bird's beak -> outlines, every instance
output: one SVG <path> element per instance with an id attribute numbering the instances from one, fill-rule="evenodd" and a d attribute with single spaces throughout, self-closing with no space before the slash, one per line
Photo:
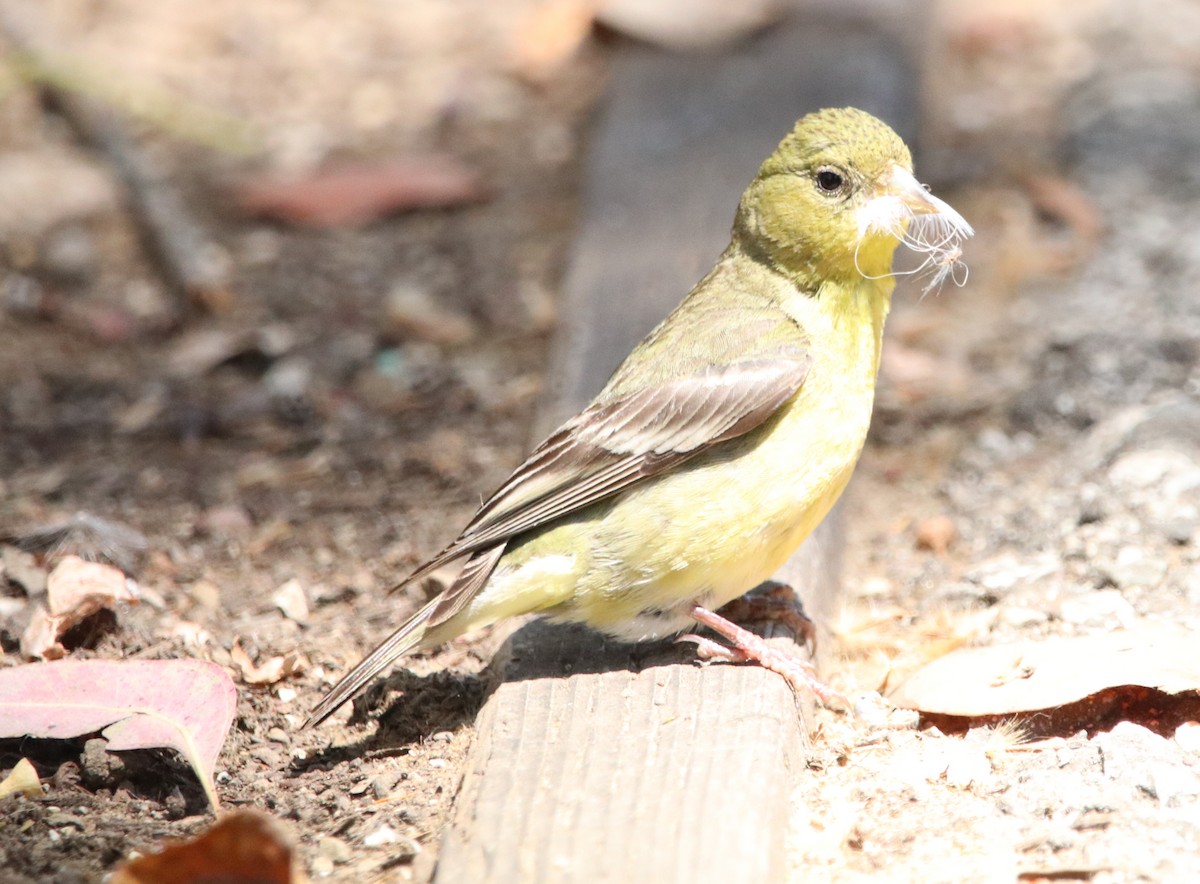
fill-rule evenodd
<path id="1" fill-rule="evenodd" d="M 909 171 L 898 164 L 893 164 L 878 181 L 873 194 L 859 212 L 860 235 L 864 235 L 873 231 L 894 233 L 900 237 L 907 222 L 919 216 L 935 216 L 938 226 L 962 240 L 973 235 L 973 228 L 954 208 L 928 191 Z"/>
<path id="2" fill-rule="evenodd" d="M 899 198 L 902 204 L 908 208 L 913 215 L 925 215 L 934 214 L 942 216 L 950 225 L 964 236 L 971 236 L 974 232 L 968 222 L 949 204 L 935 196 L 923 185 L 919 183 L 912 173 L 894 163 L 884 185 L 884 192 Z"/>

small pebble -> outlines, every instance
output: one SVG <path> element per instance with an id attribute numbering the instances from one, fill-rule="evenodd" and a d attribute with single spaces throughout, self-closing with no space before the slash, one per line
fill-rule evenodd
<path id="1" fill-rule="evenodd" d="M 271 396 L 283 399 L 299 400 L 305 398 L 309 391 L 313 376 L 313 367 L 307 359 L 297 356 L 291 356 L 278 360 L 263 376 L 263 384 Z"/>
<path id="2" fill-rule="evenodd" d="M 1194 721 L 1189 721 L 1178 726 L 1174 734 L 1174 740 L 1180 747 L 1189 752 L 1200 752 L 1200 722 Z"/>
<path id="3" fill-rule="evenodd" d="M 1067 622 L 1079 625 L 1087 624 L 1128 626 L 1136 620 L 1136 613 L 1128 601 L 1115 589 L 1093 591 L 1063 599 L 1059 606 L 1059 612 L 1062 619 Z"/>
<path id="4" fill-rule="evenodd" d="M 350 860 L 352 856 L 352 851 L 348 843 L 341 839 L 331 836 L 324 836 L 319 839 L 317 849 L 319 858 L 324 857 L 334 864 L 342 864 Z"/>
<path id="5" fill-rule="evenodd" d="M 125 779 L 126 765 L 121 756 L 107 751 L 107 741 L 100 738 L 94 738 L 85 743 L 81 759 L 81 772 L 83 783 L 90 789 L 107 788 L 114 788 Z"/>
<path id="6" fill-rule="evenodd" d="M 271 596 L 272 603 L 282 612 L 285 617 L 298 623 L 306 623 L 309 617 L 309 609 L 307 595 L 302 584 L 297 579 L 293 578 L 281 585 Z"/>
<path id="7" fill-rule="evenodd" d="M 1177 797 L 1190 798 L 1200 794 L 1200 777 L 1178 763 L 1152 764 L 1149 774 L 1149 780 L 1154 796 L 1162 803 L 1166 803 Z"/>
<path id="8" fill-rule="evenodd" d="M 64 282 L 75 283 L 84 282 L 95 270 L 97 259 L 97 251 L 95 241 L 89 229 L 85 225 L 72 223 L 57 228 L 46 237 L 41 250 L 41 265 L 48 273 Z"/>
<path id="9" fill-rule="evenodd" d="M 373 796 L 377 800 L 383 800 L 390 794 L 391 789 L 385 779 L 381 777 L 375 777 L 370 782 L 370 786 Z"/>
<path id="10" fill-rule="evenodd" d="M 318 856 L 313 861 L 310 866 L 313 876 L 322 878 L 331 876 L 333 874 L 334 866 L 333 860 L 325 856 Z"/>
<path id="11" fill-rule="evenodd" d="M 938 555 L 944 555 L 957 537 L 957 529 L 952 519 L 945 515 L 938 515 L 921 520 L 916 527 L 915 543 L 918 549 L 931 551 Z"/>
<path id="12" fill-rule="evenodd" d="M 176 820 L 186 817 L 187 808 L 186 801 L 179 788 L 175 787 L 167 796 L 164 801 L 164 805 L 169 819 Z"/>
<path id="13" fill-rule="evenodd" d="M 1187 517 L 1176 517 L 1169 520 L 1163 527 L 1164 533 L 1171 542 L 1180 546 L 1188 545 L 1196 534 L 1200 524 L 1195 519 Z"/>
<path id="14" fill-rule="evenodd" d="M 470 318 L 443 305 L 425 288 L 408 281 L 401 281 L 394 286 L 387 299 L 386 308 L 389 321 L 393 328 L 404 334 L 437 344 L 448 345 L 460 345 L 468 342 L 476 336 L 477 330 L 474 323 Z"/>
<path id="15" fill-rule="evenodd" d="M 219 587 L 210 581 L 201 579 L 190 587 L 189 594 L 199 607 L 209 612 L 215 612 L 219 610 L 221 603 L 221 592 Z"/>
<path id="16" fill-rule="evenodd" d="M 1166 561 L 1148 554 L 1139 547 L 1129 546 L 1120 550 L 1115 560 L 1107 565 L 1102 565 L 1100 569 L 1103 576 L 1118 588 L 1138 587 L 1149 588 L 1157 587 L 1166 576 L 1168 566 Z"/>
<path id="17" fill-rule="evenodd" d="M 1045 611 L 1023 607 L 1003 606 L 998 612 L 1001 621 L 1007 625 L 1017 628 L 1028 627 L 1048 620 L 1049 616 Z"/>
<path id="18" fill-rule="evenodd" d="M 275 768 L 280 766 L 281 760 L 281 755 L 277 750 L 264 746 L 257 746 L 250 750 L 250 756 L 268 767 Z"/>
<path id="19" fill-rule="evenodd" d="M 401 835 L 388 825 L 382 825 L 377 829 L 363 837 L 363 842 L 364 846 L 373 847 L 395 844 L 401 842 Z"/>

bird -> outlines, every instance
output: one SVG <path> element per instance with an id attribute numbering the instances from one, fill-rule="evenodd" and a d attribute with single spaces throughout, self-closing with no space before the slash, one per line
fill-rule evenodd
<path id="1" fill-rule="evenodd" d="M 960 243 L 975 232 L 961 215 L 916 180 L 909 148 L 887 124 L 856 108 L 827 108 L 803 116 L 762 165 L 738 202 L 727 249 L 675 309 L 631 351 L 590 404 L 548 436 L 483 504 L 458 536 L 399 584 L 408 585 L 457 560 L 464 562 L 459 575 L 364 658 L 314 706 L 305 726 L 318 725 L 406 652 L 433 647 L 511 616 L 538 613 L 559 621 L 578 622 L 621 640 L 634 642 L 678 636 L 700 624 L 713 630 L 725 643 L 688 633 L 701 658 L 759 663 L 827 701 L 837 693 L 823 686 L 806 661 L 779 650 L 715 611 L 768 579 L 823 520 L 846 486 L 865 443 L 872 411 L 885 322 L 895 284 L 893 255 L 902 242 L 927 256 L 923 265 L 940 271 L 961 256 Z"/>

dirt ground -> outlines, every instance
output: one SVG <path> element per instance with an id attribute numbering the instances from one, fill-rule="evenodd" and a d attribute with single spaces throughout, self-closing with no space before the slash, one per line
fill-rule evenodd
<path id="1" fill-rule="evenodd" d="M 294 824 L 306 864 L 336 861 L 345 880 L 364 880 L 362 865 L 425 878 L 454 793 L 482 688 L 475 675 L 489 656 L 487 638 L 430 655 L 390 683 L 406 700 L 383 728 L 297 730 L 318 693 L 424 597 L 420 587 L 389 598 L 395 580 L 448 538 L 524 453 L 573 209 L 577 144 L 604 73 L 598 51 L 588 50 L 550 85 L 530 88 L 509 74 L 512 30 L 529 5 L 417 3 L 344 15 L 289 2 L 250 11 L 237 4 L 57 4 L 53 21 L 76 52 L 132 90 L 164 85 L 246 123 L 266 145 L 264 157 L 247 161 L 147 131 L 144 136 L 232 267 L 233 307 L 214 316 L 192 311 L 176 326 L 173 295 L 146 260 L 106 173 L 27 89 L 10 87 L 0 107 L 0 142 L 9 156 L 96 192 L 82 213 L 70 195 L 38 194 L 25 217 L 10 203 L 0 321 L 0 520 L 14 536 L 86 513 L 133 528 L 146 542 L 122 557 L 147 599 L 78 656 L 125 657 L 200 656 L 228 665 L 235 638 L 255 660 L 299 650 L 311 664 L 298 678 L 276 687 L 240 690 L 237 722 L 222 757 L 217 785 L 228 806 L 259 806 Z M 206 826 L 204 799 L 189 772 L 171 759 L 158 759 L 143 778 L 97 787 L 77 745 L 44 747 L 9 741 L 1 749 L 6 771 L 23 754 L 56 783 L 47 802 L 7 802 L 3 826 L 4 880 L 90 881 L 130 850 Z M 260 169 L 304 170 L 324 160 L 385 158 L 411 151 L 444 151 L 479 168 L 495 197 L 477 207 L 406 214 L 358 230 L 306 231 L 243 219 L 232 207 L 226 183 Z M 452 344 L 415 336 L 389 305 L 416 289 L 466 331 Z M 16 642 L 31 605 L 10 564 L 3 646 L 6 664 L 18 662 Z M 284 616 L 270 598 L 287 581 L 299 581 L 311 612 L 302 624 Z M 347 846 L 387 825 L 403 839 L 345 864 Z M 110 539 L 75 530 L 54 551 L 103 554 Z"/>
<path id="2" fill-rule="evenodd" d="M 136 578 L 144 599 L 71 653 L 87 658 L 198 656 L 231 667 L 235 640 L 256 660 L 299 651 L 309 664 L 296 677 L 265 688 L 239 684 L 237 720 L 218 764 L 217 788 L 227 806 L 259 806 L 286 822 L 310 875 L 335 880 L 428 880 L 456 790 L 495 637 L 486 634 L 413 659 L 358 705 L 315 732 L 298 727 L 319 694 L 427 595 L 428 586 L 386 594 L 395 580 L 450 538 L 525 451 L 571 228 L 588 112 L 603 90 L 605 45 L 594 41 L 536 85 L 513 75 L 513 51 L 535 2 L 422 1 L 341 11 L 292 0 L 260 5 L 62 1 L 43 12 L 62 42 L 137 102 L 163 88 L 189 110 L 218 109 L 258 146 L 249 158 L 144 126 L 138 136 L 179 186 L 230 272 L 233 306 L 222 312 L 184 311 L 145 256 L 109 173 L 18 80 L 0 82 L 0 211 L 0 528 L 7 534 L 0 585 L 0 649 L 4 665 L 19 663 L 17 641 L 47 565 L 66 551 L 112 558 Z M 1200 586 L 1200 252 L 1188 232 L 1200 224 L 1200 23 L 1188 3 L 1156 0 L 1144 16 L 1115 3 L 995 3 L 936 7 L 926 62 L 928 119 L 919 172 L 978 227 L 968 286 L 921 298 L 918 285 L 900 289 L 873 438 L 850 495 L 842 669 L 830 677 L 850 693 L 889 687 L 939 651 L 962 643 L 1095 633 L 1155 617 L 1195 628 Z M 1200 875 L 1200 750 L 1182 738 L 1129 722 L 1020 753 L 995 734 L 963 738 L 822 712 L 813 767 L 796 792 L 795 870 L 847 882 L 886 872 L 890 880 L 1185 880 Z M 44 797 L 0 803 L 0 853 L 5 881 L 90 881 L 130 852 L 207 826 L 203 792 L 171 753 L 136 752 L 122 773 L 79 741 L 0 741 L 0 771 L 28 756 L 50 788 Z M 260 170 L 303 172 L 330 160 L 377 159 L 415 151 L 448 153 L 479 168 L 493 195 L 477 206 L 406 213 L 356 229 L 319 231 L 249 220 L 232 206 L 231 183 Z M 272 597 L 295 580 L 309 612 L 288 617 Z M 17 549 L 44 525 L 65 526 L 37 556 Z"/>

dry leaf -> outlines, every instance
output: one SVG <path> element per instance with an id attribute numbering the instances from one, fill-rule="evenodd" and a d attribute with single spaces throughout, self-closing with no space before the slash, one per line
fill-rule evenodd
<path id="1" fill-rule="evenodd" d="M 309 615 L 308 600 L 302 585 L 299 580 L 292 578 L 280 586 L 271 596 L 272 603 L 289 619 L 302 624 L 307 622 Z"/>
<path id="2" fill-rule="evenodd" d="M 236 689 L 225 670 L 213 663 L 197 659 L 115 661 L 95 660 L 36 663 L 0 669 L 0 738 L 25 737 L 65 739 L 98 732 L 109 741 L 109 751 L 170 747 L 182 754 L 196 773 L 214 809 L 218 806 L 212 772 L 236 711 Z"/>
<path id="3" fill-rule="evenodd" d="M 43 793 L 38 775 L 31 762 L 25 758 L 21 758 L 10 773 L 0 784 L 0 800 L 15 794 L 23 794 L 29 797 L 41 797 Z"/>
<path id="4" fill-rule="evenodd" d="M 86 561 L 76 556 L 66 556 L 47 577 L 47 607 L 38 606 L 20 639 L 21 652 L 28 659 L 58 659 L 66 653 L 58 640 L 68 631 L 103 609 L 114 610 L 120 602 L 136 603 L 138 599 L 133 590 L 134 584 L 119 569 L 102 563 Z"/>
<path id="5" fill-rule="evenodd" d="M 111 884 L 236 884 L 302 884 L 304 877 L 295 867 L 292 846 L 275 822 L 264 814 L 243 810 L 226 815 L 206 831 L 191 840 L 169 843 L 159 852 L 130 859 L 118 866 L 111 878 Z"/>
<path id="6" fill-rule="evenodd" d="M 231 657 L 245 683 L 253 685 L 275 684 L 283 679 L 299 673 L 307 667 L 307 662 L 303 656 L 296 652 L 281 656 L 272 656 L 261 664 L 255 664 L 241 646 L 240 641 L 235 639 L 230 651 Z"/>
<path id="7" fill-rule="evenodd" d="M 1193 652 L 1200 638 L 1196 632 L 1170 624 L 1148 624 L 1104 635 L 1043 640 L 957 650 L 923 667 L 889 696 L 895 704 L 927 713 L 969 717 L 992 716 L 1054 708 L 1083 699 L 1108 688 L 1137 685 L 1172 694 L 1200 690 L 1200 660 Z"/>
<path id="8" fill-rule="evenodd" d="M 52 614 L 63 615 L 83 608 L 92 607 L 94 611 L 118 602 L 137 602 L 137 597 L 132 591 L 131 582 L 122 571 L 110 565 L 86 561 L 76 556 L 66 556 L 50 573 L 47 580 L 48 605 Z"/>
<path id="9" fill-rule="evenodd" d="M 287 179 L 257 178 L 243 181 L 236 194 L 239 209 L 247 215 L 272 218 L 294 224 L 318 227 L 359 226 L 396 212 L 424 208 L 443 208 L 478 202 L 488 195 L 477 172 L 448 155 L 414 155 L 384 163 L 347 165 L 301 178 Z"/>

